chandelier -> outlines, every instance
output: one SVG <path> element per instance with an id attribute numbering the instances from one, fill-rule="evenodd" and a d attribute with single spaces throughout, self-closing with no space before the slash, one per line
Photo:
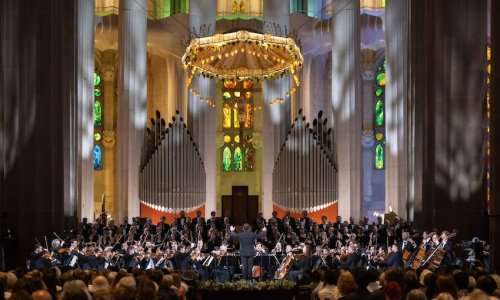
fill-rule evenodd
<path id="1" fill-rule="evenodd" d="M 303 64 L 303 57 L 293 39 L 274 36 L 270 34 L 263 34 L 246 31 L 238 31 L 233 33 L 219 34 L 202 38 L 196 38 L 191 41 L 182 58 L 182 62 L 185 69 L 189 70 L 189 77 L 187 83 L 188 87 L 194 75 L 223 80 L 263 80 L 280 78 L 287 73 L 292 74 L 295 80 L 298 81 L 298 77 L 294 75 Z"/>

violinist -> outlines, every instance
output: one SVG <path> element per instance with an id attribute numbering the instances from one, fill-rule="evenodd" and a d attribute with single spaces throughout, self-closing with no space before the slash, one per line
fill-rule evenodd
<path id="1" fill-rule="evenodd" d="M 357 265 L 360 259 L 360 257 L 359 253 L 358 253 L 355 245 L 350 245 L 347 249 L 347 257 L 344 258 L 346 259 L 341 259 L 340 263 L 342 268 L 347 269 L 353 270 Z"/>
<path id="2" fill-rule="evenodd" d="M 202 266 L 203 261 L 205 257 L 205 255 L 201 253 L 199 249 L 195 248 L 191 253 L 187 260 L 187 268 L 190 269 L 194 270 L 199 280 L 206 280 L 209 278 L 208 277 L 205 271 Z"/>
<path id="3" fill-rule="evenodd" d="M 43 248 L 40 244 L 35 244 L 34 251 L 31 252 L 30 257 L 30 268 L 33 270 L 37 270 L 48 269 L 51 267 L 51 263 L 47 256 L 51 255 L 45 250 Z"/>
<path id="4" fill-rule="evenodd" d="M 392 253 L 390 254 L 389 259 L 382 265 L 390 267 L 395 266 L 403 266 L 402 252 L 400 251 L 398 246 L 395 243 L 391 248 Z"/>
<path id="5" fill-rule="evenodd" d="M 191 253 L 195 245 L 191 243 L 191 247 L 187 247 L 183 244 L 179 244 L 173 260 L 174 265 L 178 271 L 179 269 L 182 274 L 185 271 L 188 266 L 188 262 L 187 260 Z"/>
<path id="6" fill-rule="evenodd" d="M 219 249 L 215 252 L 216 258 L 216 262 L 215 277 L 218 282 L 225 282 L 230 280 L 232 276 L 233 270 L 233 266 L 229 265 L 227 260 L 223 259 L 227 254 L 227 248 L 225 245 L 221 245 Z"/>
<path id="7" fill-rule="evenodd" d="M 92 269 L 97 269 L 97 258 L 95 254 L 94 247 L 92 244 L 88 244 L 87 246 L 82 249 L 82 252 L 76 252 L 76 256 L 78 257 L 78 261 L 80 266 L 83 270 Z"/>

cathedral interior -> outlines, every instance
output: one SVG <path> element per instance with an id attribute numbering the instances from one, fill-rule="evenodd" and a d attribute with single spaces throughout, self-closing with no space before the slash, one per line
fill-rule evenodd
<path id="1" fill-rule="evenodd" d="M 498 47 L 500 23 L 499 4 L 493 0 L 289 0 L 56 0 L 48 1 L 10 0 L 0 3 L 0 104 L 0 170 L 0 227 L 3 261 L 10 265 L 22 264 L 34 241 L 55 232 L 61 235 L 83 218 L 93 221 L 104 213 L 118 223 L 125 217 L 151 218 L 155 222 L 163 215 L 170 221 L 182 211 L 192 217 L 198 209 L 207 218 L 213 210 L 219 216 L 232 216 L 235 226 L 252 221 L 260 211 L 268 219 L 275 210 L 281 218 L 287 210 L 298 217 L 305 209 L 314 221 L 367 217 L 371 221 L 391 213 L 419 228 L 457 231 L 459 240 L 476 236 L 489 242 L 492 248 L 500 247 L 500 166 L 495 154 L 500 153 Z M 500 265 L 500 252 L 492 251 L 491 264 Z"/>

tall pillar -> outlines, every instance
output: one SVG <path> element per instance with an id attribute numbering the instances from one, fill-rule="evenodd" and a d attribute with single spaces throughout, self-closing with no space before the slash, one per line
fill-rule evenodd
<path id="1" fill-rule="evenodd" d="M 217 151 L 215 142 L 216 138 L 216 120 L 215 110 L 204 102 L 201 104 L 199 98 L 190 93 L 188 95 L 188 125 L 193 133 L 204 161 L 206 176 L 206 194 L 205 213 L 208 217 L 211 211 L 216 211 L 216 155 Z M 190 0 L 190 11 L 189 28 L 194 28 L 198 36 L 203 26 L 210 28 L 215 29 L 216 15 L 216 0 Z M 215 93 L 215 86 L 214 81 L 209 79 L 195 76 L 192 81 L 191 86 L 197 89 L 200 93 L 201 97 L 214 99 Z M 215 33 L 213 32 L 205 32 L 201 37 Z"/>
<path id="2" fill-rule="evenodd" d="M 111 212 L 112 217 L 116 217 L 115 188 L 115 149 L 116 143 L 115 120 L 115 68 L 111 65 L 104 65 L 101 74 L 101 79 L 103 80 L 104 94 L 104 123 L 103 138 L 102 142 L 104 147 L 103 156 L 104 188 L 104 193 L 106 201 L 106 210 Z"/>
<path id="3" fill-rule="evenodd" d="M 359 0 L 337 0 L 334 9 L 341 9 L 334 12 L 333 25 L 332 70 L 332 102 L 334 113 L 334 126 L 338 158 L 339 172 L 338 176 L 339 184 L 338 214 L 345 219 L 351 216 L 358 220 L 361 212 L 361 145 L 360 141 L 361 131 L 360 73 L 360 36 L 359 25 L 360 5 Z"/>
<path id="4" fill-rule="evenodd" d="M 290 98 L 286 98 L 286 93 L 291 85 L 287 77 L 279 80 L 268 80 L 263 83 L 263 127 L 262 131 L 263 143 L 263 148 L 262 153 L 266 153 L 263 158 L 262 163 L 262 212 L 266 218 L 271 217 L 273 207 L 272 200 L 272 175 L 274 164 L 285 136 L 289 129 L 291 121 L 290 110 Z M 289 18 L 290 10 L 289 1 L 275 0 L 267 0 L 263 2 L 264 8 L 264 22 L 275 23 L 284 32 L 285 27 L 289 29 Z M 270 107 L 269 103 L 276 98 L 283 98 L 286 102 Z M 272 34 L 278 35 L 278 32 L 269 32 Z"/>
<path id="5" fill-rule="evenodd" d="M 93 9 L 94 0 L 76 1 L 56 0 L 44 3 L 25 0 L 9 0 L 0 2 L 0 90 L 1 152 L 0 197 L 1 229 L 9 228 L 17 240 L 12 244 L 0 239 L 0 247 L 6 255 L 6 269 L 12 269 L 23 264 L 29 251 L 33 251 L 33 237 L 49 236 L 53 232 L 62 233 L 64 227 L 68 228 L 78 215 L 84 216 L 93 210 L 87 206 L 80 210 L 83 201 L 82 194 L 92 177 L 83 174 L 81 167 L 87 160 L 86 145 L 82 144 L 89 137 L 85 121 L 89 114 L 87 101 L 91 101 L 93 93 Z M 86 177 L 79 181 L 79 176 Z"/>
<path id="6" fill-rule="evenodd" d="M 491 96 L 490 100 L 491 106 L 490 110 L 491 112 L 491 146 L 490 150 L 491 156 L 491 188 L 490 211 L 490 215 L 495 216 L 490 218 L 489 223 L 489 236 L 491 249 L 500 249 L 500 155 L 499 157 L 500 149 L 500 2 L 492 0 L 490 9 L 491 15 L 491 56 L 492 67 Z M 490 267 L 496 267 L 500 266 L 500 255 L 499 251 L 491 250 Z"/>
<path id="7" fill-rule="evenodd" d="M 386 5 L 385 21 L 386 53 L 386 86 L 385 90 L 386 142 L 385 158 L 386 162 L 386 181 L 385 185 L 386 195 L 385 207 L 388 212 L 390 206 L 396 214 L 413 222 L 413 209 L 410 202 L 407 209 L 407 132 L 408 70 L 408 58 L 409 8 L 409 0 L 387 0 Z"/>
<path id="8" fill-rule="evenodd" d="M 147 88 L 146 67 L 147 61 L 146 44 L 147 22 L 145 7 L 147 6 L 147 0 L 120 0 L 119 16 L 119 59 L 117 119 L 117 145 L 116 152 L 117 204 L 118 218 L 125 216 L 132 217 L 139 216 L 140 210 L 140 204 L 138 192 L 139 167 L 141 154 L 141 149 L 144 139 L 146 120 L 146 108 Z"/>

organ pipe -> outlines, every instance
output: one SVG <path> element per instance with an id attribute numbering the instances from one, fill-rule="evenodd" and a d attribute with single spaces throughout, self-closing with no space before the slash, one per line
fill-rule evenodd
<path id="1" fill-rule="evenodd" d="M 181 210 L 192 211 L 201 206 L 205 201 L 205 172 L 202 159 L 191 134 L 177 111 L 172 118 L 172 122 L 167 125 L 165 121 L 157 110 L 155 118 L 151 118 L 151 126 L 146 130 L 143 149 L 141 155 L 141 162 L 139 180 L 139 196 L 142 203 L 153 208 L 164 212 L 177 213 Z"/>
<path id="2" fill-rule="evenodd" d="M 275 162 L 273 173 L 273 201 L 283 209 L 298 212 L 302 210 L 315 211 L 323 208 L 337 201 L 338 190 L 337 183 L 337 171 L 336 154 L 332 140 L 332 129 L 327 127 L 328 121 L 320 110 L 317 118 L 313 120 L 312 125 L 306 122 L 306 118 L 302 114 L 302 110 L 300 110 L 285 139 Z"/>

